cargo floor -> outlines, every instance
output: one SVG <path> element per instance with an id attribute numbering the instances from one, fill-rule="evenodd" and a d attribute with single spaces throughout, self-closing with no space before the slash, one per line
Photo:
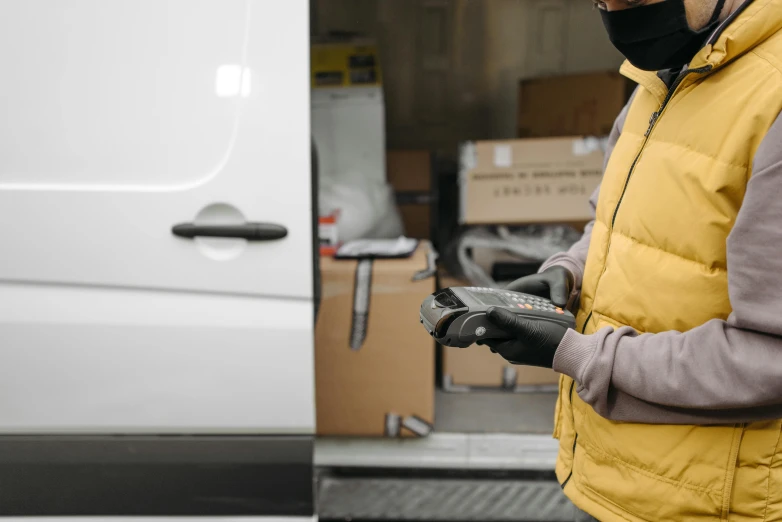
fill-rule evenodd
<path id="1" fill-rule="evenodd" d="M 554 410 L 557 397 L 557 393 L 515 393 L 495 391 L 474 391 L 459 393 L 453 393 L 438 391 L 436 397 L 435 432 L 440 433 L 516 433 L 548 435 L 552 433 Z"/>
<path id="2" fill-rule="evenodd" d="M 318 437 L 315 447 L 315 464 L 320 468 L 385 468 L 484 470 L 553 470 L 559 447 L 558 442 L 552 437 L 554 412 L 557 395 L 551 392 L 519 393 L 504 391 L 473 391 L 466 392 L 436 392 L 435 430 L 425 438 L 337 437 Z"/>

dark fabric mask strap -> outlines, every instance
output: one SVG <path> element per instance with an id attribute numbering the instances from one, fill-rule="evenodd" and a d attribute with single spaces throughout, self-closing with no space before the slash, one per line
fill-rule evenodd
<path id="1" fill-rule="evenodd" d="M 725 4 L 725 0 L 718 0 L 717 4 L 713 13 L 707 25 L 708 28 L 718 21 L 720 15 Z"/>

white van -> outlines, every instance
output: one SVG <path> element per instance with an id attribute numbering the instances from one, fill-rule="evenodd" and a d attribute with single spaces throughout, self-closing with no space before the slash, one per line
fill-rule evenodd
<path id="1" fill-rule="evenodd" d="M 0 8 L 0 376 L 0 516 L 249 515 L 277 520 L 311 520 L 314 516 L 312 462 L 314 423 L 313 368 L 313 251 L 309 113 L 309 6 L 307 0 L 133 0 L 2 0 Z"/>

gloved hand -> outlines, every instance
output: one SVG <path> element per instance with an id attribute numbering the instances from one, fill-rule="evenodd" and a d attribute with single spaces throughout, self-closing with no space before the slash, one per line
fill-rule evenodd
<path id="1" fill-rule="evenodd" d="M 575 285 L 575 278 L 571 272 L 565 268 L 560 266 L 553 266 L 540 273 L 520 278 L 507 286 L 508 290 L 530 294 L 549 299 L 558 307 L 565 308 L 568 304 L 571 293 Z"/>
<path id="2" fill-rule="evenodd" d="M 493 353 L 497 353 L 513 364 L 552 368 L 555 354 L 558 347 L 567 330 L 565 326 L 543 321 L 530 321 L 503 308 L 492 307 L 487 310 L 487 318 L 495 325 L 513 336 L 510 340 L 490 340 L 479 341 L 478 345 L 488 345 Z"/>

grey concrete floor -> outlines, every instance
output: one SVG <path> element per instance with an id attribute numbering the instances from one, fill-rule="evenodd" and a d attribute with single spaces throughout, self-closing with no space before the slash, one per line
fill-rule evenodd
<path id="1" fill-rule="evenodd" d="M 438 391 L 436 397 L 435 432 L 478 433 L 508 433 L 551 434 L 553 429 L 554 410 L 557 398 L 557 393 L 515 393 L 499 391 L 477 391 L 453 393 Z"/>

